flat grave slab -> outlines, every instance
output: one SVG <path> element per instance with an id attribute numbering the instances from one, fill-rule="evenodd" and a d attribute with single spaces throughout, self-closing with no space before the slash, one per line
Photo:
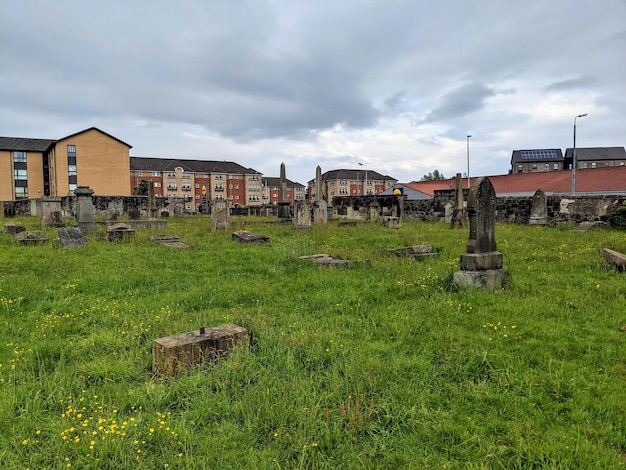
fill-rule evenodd
<path id="1" fill-rule="evenodd" d="M 161 245 L 173 248 L 180 249 L 187 249 L 191 247 L 180 240 L 178 236 L 174 235 L 155 235 L 150 238 L 150 240 L 155 242 Z"/>
<path id="2" fill-rule="evenodd" d="M 23 245 L 35 245 L 47 243 L 49 240 L 45 232 L 41 231 L 23 231 L 15 235 L 15 239 L 18 244 Z"/>
<path id="3" fill-rule="evenodd" d="M 240 243 L 256 243 L 261 244 L 270 242 L 270 237 L 262 235 L 254 234 L 248 231 L 237 231 L 232 234 L 232 238 L 236 240 Z"/>

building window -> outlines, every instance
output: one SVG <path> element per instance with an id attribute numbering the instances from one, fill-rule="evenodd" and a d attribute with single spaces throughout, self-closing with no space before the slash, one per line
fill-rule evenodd
<path id="1" fill-rule="evenodd" d="M 587 162 L 583 162 L 582 164 L 582 168 L 584 169 L 588 168 L 588 164 Z"/>
<path id="2" fill-rule="evenodd" d="M 67 145 L 68 172 L 68 189 L 71 193 L 77 188 L 77 160 L 76 145 Z"/>
<path id="3" fill-rule="evenodd" d="M 610 162 L 606 161 L 605 163 L 604 161 L 604 167 L 608 167 L 610 166 Z"/>
<path id="4" fill-rule="evenodd" d="M 625 162 L 623 161 L 621 161 L 619 165 L 621 166 L 625 166 Z"/>
<path id="5" fill-rule="evenodd" d="M 167 189 L 170 190 L 176 190 L 177 188 L 177 187 L 176 183 L 168 183 Z"/>
<path id="6" fill-rule="evenodd" d="M 176 173 L 174 172 L 168 172 L 167 175 L 168 178 L 176 178 Z"/>
<path id="7" fill-rule="evenodd" d="M 545 163 L 544 166 L 545 171 L 549 171 L 550 169 L 550 165 L 549 163 Z"/>
<path id="8" fill-rule="evenodd" d="M 519 164 L 517 168 L 517 172 L 520 174 L 523 173 L 523 165 L 521 164 Z"/>
<path id="9" fill-rule="evenodd" d="M 222 179 L 223 177 L 223 175 L 221 174 L 216 174 L 215 177 L 217 179 Z"/>
<path id="10" fill-rule="evenodd" d="M 200 199 L 200 195 L 198 194 L 196 194 L 195 197 L 195 199 Z"/>
<path id="11" fill-rule="evenodd" d="M 143 176 L 143 172 L 138 172 L 138 176 Z"/>
<path id="12" fill-rule="evenodd" d="M 159 176 L 162 174 L 158 171 L 154 171 L 153 173 L 152 171 L 152 176 Z"/>
<path id="13" fill-rule="evenodd" d="M 153 184 L 155 188 L 160 187 L 161 187 L 161 183 L 159 182 L 154 182 Z"/>
<path id="14" fill-rule="evenodd" d="M 195 188 L 198 188 L 196 189 L 200 188 L 200 187 L 199 183 L 195 183 Z"/>
<path id="15" fill-rule="evenodd" d="M 592 162 L 591 164 L 591 168 L 596 168 L 597 165 L 596 162 Z"/>
<path id="16" fill-rule="evenodd" d="M 553 165 L 553 170 L 555 171 L 559 170 L 559 165 L 560 164 L 556 163 L 554 164 Z"/>
<path id="17" fill-rule="evenodd" d="M 537 165 L 538 164 L 534 163 L 532 165 L 532 170 L 537 170 Z"/>
<path id="18" fill-rule="evenodd" d="M 190 178 L 190 173 L 186 172 L 183 172 L 182 175 L 183 178 Z"/>
<path id="19" fill-rule="evenodd" d="M 182 184 L 182 190 L 185 191 L 191 191 L 192 187 L 191 189 L 191 184 Z"/>

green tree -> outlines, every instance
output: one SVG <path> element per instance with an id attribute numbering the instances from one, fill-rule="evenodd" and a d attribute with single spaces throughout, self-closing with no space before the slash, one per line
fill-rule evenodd
<path id="1" fill-rule="evenodd" d="M 148 195 L 149 191 L 149 186 L 150 182 L 144 179 L 142 179 L 139 183 L 134 189 L 134 194 L 140 196 L 144 196 Z"/>
<path id="2" fill-rule="evenodd" d="M 434 171 L 429 173 L 421 178 L 421 181 L 435 181 L 442 180 L 446 179 L 446 177 L 436 169 Z"/>

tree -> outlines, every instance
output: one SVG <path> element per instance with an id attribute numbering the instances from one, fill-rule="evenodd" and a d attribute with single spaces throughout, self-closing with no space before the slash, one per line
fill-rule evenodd
<path id="1" fill-rule="evenodd" d="M 421 178 L 421 181 L 435 181 L 442 180 L 446 179 L 445 176 L 436 169 L 434 171 L 425 175 Z"/>
<path id="2" fill-rule="evenodd" d="M 134 189 L 134 194 L 138 196 L 145 196 L 149 194 L 149 187 L 150 183 L 148 180 L 142 179 L 139 183 Z"/>

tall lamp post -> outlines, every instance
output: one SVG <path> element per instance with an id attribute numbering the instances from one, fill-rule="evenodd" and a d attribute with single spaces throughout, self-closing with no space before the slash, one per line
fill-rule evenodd
<path id="1" fill-rule="evenodd" d="M 364 190 L 364 194 L 367 195 L 367 172 L 368 168 L 367 164 L 362 163 L 358 163 L 358 165 L 366 167 L 365 168 L 365 175 Z"/>
<path id="2" fill-rule="evenodd" d="M 469 143 L 472 136 L 473 135 L 467 135 L 467 177 L 468 191 L 470 188 L 470 147 Z"/>
<path id="3" fill-rule="evenodd" d="M 579 118 L 587 116 L 587 112 L 583 114 L 580 114 L 574 117 L 573 134 L 573 154 L 572 159 L 573 157 L 572 172 L 572 194 L 576 193 L 576 167 L 577 163 L 576 154 L 576 122 L 577 118 Z"/>

